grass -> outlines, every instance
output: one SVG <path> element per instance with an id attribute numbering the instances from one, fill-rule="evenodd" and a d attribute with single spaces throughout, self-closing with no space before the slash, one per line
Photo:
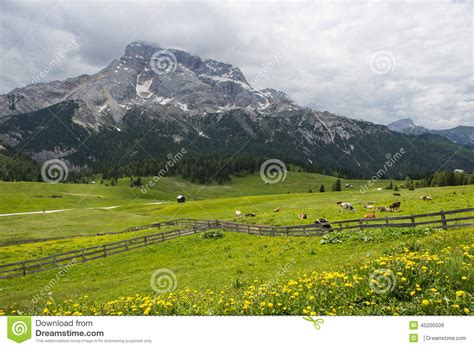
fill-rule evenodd
<path id="1" fill-rule="evenodd" d="M 236 298 L 244 295 L 244 291 L 256 281 L 265 284 L 269 283 L 276 288 L 292 279 L 314 273 L 318 277 L 325 272 L 340 272 L 348 275 L 350 281 L 354 282 L 353 273 L 361 277 L 358 281 L 365 290 L 368 286 L 368 275 L 358 268 L 371 263 L 370 270 L 374 271 L 373 261 L 389 255 L 402 256 L 410 252 L 422 253 L 428 250 L 430 255 L 443 255 L 443 261 L 448 267 L 441 273 L 432 273 L 430 284 L 426 278 L 423 282 L 423 292 L 430 291 L 426 286 L 437 286 L 441 294 L 464 290 L 469 297 L 472 290 L 472 266 L 469 251 L 464 256 L 461 250 L 473 243 L 474 229 L 437 232 L 427 236 L 403 236 L 397 239 L 390 238 L 369 241 L 351 240 L 336 244 L 321 244 L 321 238 L 275 237 L 262 237 L 227 232 L 222 239 L 203 239 L 198 235 L 190 236 L 141 249 L 140 252 L 131 252 L 74 266 L 65 276 L 57 277 L 58 270 L 17 278 L 0 281 L 2 303 L 0 307 L 4 312 L 10 313 L 14 310 L 18 313 L 42 313 L 48 302 L 52 301 L 57 305 L 71 300 L 81 308 L 80 313 L 87 314 L 86 308 L 98 308 L 123 296 L 156 297 L 150 285 L 150 276 L 158 269 L 169 269 L 177 276 L 177 291 L 188 289 L 196 292 L 196 299 L 206 295 L 210 291 L 214 292 L 225 291 L 228 302 L 230 294 Z M 202 297 L 200 301 L 189 303 L 186 311 L 164 312 L 155 308 L 155 314 L 210 314 L 226 314 L 223 308 L 215 303 L 210 307 L 203 307 Z M 259 302 L 276 301 L 270 291 L 260 295 Z M 398 269 L 404 265 L 394 259 L 390 265 L 379 263 L 378 268 L 392 267 Z M 395 291 L 387 301 L 379 299 L 382 304 L 394 305 L 394 297 L 400 295 Z M 445 274 L 455 278 L 455 286 L 447 284 L 443 278 Z M 287 314 L 305 314 L 299 304 Z M 315 293 L 303 288 L 308 298 L 299 301 L 305 303 Z M 420 313 L 420 306 L 411 307 L 410 313 Z M 331 302 L 322 307 L 327 312 L 336 302 Z M 412 275 L 412 286 L 416 287 L 418 275 Z M 199 305 L 200 311 L 190 311 L 193 303 Z M 461 283 L 461 277 L 468 277 L 469 282 Z M 93 299 L 93 304 L 85 300 L 83 295 Z M 358 296 L 347 294 L 354 302 Z M 256 311 L 250 314 L 258 314 L 260 310 L 257 303 Z M 412 273 L 403 271 L 406 278 Z M 318 292 L 318 296 L 331 296 Z M 38 301 L 33 305 L 32 297 Z M 266 307 L 263 314 L 269 314 Z M 412 264 L 412 272 L 417 269 Z M 45 294 L 38 296 L 46 288 Z M 447 253 L 442 250 L 454 250 Z M 58 283 L 49 283 L 56 279 Z M 240 304 L 244 305 L 244 296 Z M 417 253 L 414 258 L 421 258 Z M 142 309 L 138 314 L 144 314 Z M 460 259 L 456 255 L 460 253 Z"/>
<path id="2" fill-rule="evenodd" d="M 159 201 L 170 201 L 174 202 L 178 194 L 185 194 L 188 200 L 197 200 L 262 195 L 268 195 L 294 193 L 307 193 L 311 188 L 313 192 L 319 192 L 320 185 L 324 184 L 327 192 L 336 178 L 319 174 L 294 172 L 288 172 L 285 180 L 273 185 L 265 185 L 259 174 L 250 175 L 243 177 L 233 177 L 231 181 L 223 185 L 201 185 L 191 183 L 179 177 L 163 177 L 149 190 L 144 194 L 140 188 L 131 188 L 129 178 L 123 178 L 118 181 L 117 186 L 106 186 L 107 181 L 102 184 L 97 180 L 95 184 L 56 184 L 21 182 L 0 182 L 0 214 L 60 209 L 72 209 L 104 207 L 118 205 L 138 205 L 142 203 L 151 203 Z M 367 180 L 343 180 L 343 190 L 350 192 L 358 192 L 360 186 L 366 184 Z M 380 180 L 373 188 L 386 186 L 389 180 Z M 345 183 L 353 184 L 355 188 L 345 188 Z M 142 178 L 144 186 L 151 178 Z"/>
<path id="3" fill-rule="evenodd" d="M 402 204 L 400 211 L 395 213 L 382 213 L 377 216 L 416 214 L 474 206 L 474 185 L 467 186 L 419 189 L 412 191 L 404 190 L 400 191 L 401 196 L 393 196 L 393 191 L 378 191 L 374 190 L 362 193 L 357 190 L 348 190 L 340 192 L 276 194 L 270 195 L 253 195 L 234 197 L 191 200 L 182 205 L 169 201 L 162 204 L 148 204 L 154 202 L 133 198 L 124 193 L 130 191 L 134 194 L 139 194 L 139 190 L 121 186 L 104 188 L 100 185 L 54 185 L 35 183 L 22 183 L 27 186 L 20 188 L 16 182 L 7 190 L 8 183 L 0 183 L 0 190 L 6 198 L 1 200 L 4 210 L 6 206 L 3 202 L 8 201 L 11 196 L 22 196 L 35 197 L 39 191 L 56 189 L 56 191 L 49 191 L 49 195 L 62 193 L 64 186 L 71 186 L 70 190 L 98 190 L 97 193 L 106 191 L 112 194 L 100 199 L 93 198 L 82 200 L 65 196 L 64 205 L 58 205 L 59 198 L 50 200 L 52 205 L 43 205 L 43 209 L 68 209 L 75 199 L 77 208 L 59 213 L 12 216 L 0 216 L 2 227 L 0 242 L 62 236 L 74 236 L 78 234 L 94 234 L 115 231 L 120 231 L 131 226 L 147 224 L 154 222 L 186 217 L 190 218 L 235 220 L 234 211 L 239 210 L 245 213 L 251 212 L 258 215 L 254 218 L 243 218 L 243 222 L 277 225 L 290 225 L 308 223 L 322 217 L 332 220 L 341 220 L 349 217 L 359 218 L 368 212 L 357 202 L 367 202 L 374 201 L 376 205 L 388 205 L 399 199 Z M 357 212 L 353 215 L 348 212 L 340 213 L 336 201 L 353 202 Z M 285 182 L 272 185 L 262 185 L 265 189 L 271 186 L 277 191 L 280 184 L 285 184 L 293 174 L 289 173 Z M 119 206 L 113 209 L 99 209 L 97 200 L 107 201 L 102 206 Z M 420 195 L 432 195 L 435 201 L 425 202 L 420 200 Z M 310 220 L 298 220 L 297 215 L 303 212 L 307 213 Z M 23 210 L 24 206 L 15 208 L 11 205 L 9 211 Z M 276 213 L 272 212 L 276 207 L 280 207 L 282 212 Z M 254 176 L 245 180 L 252 182 L 259 176 Z M 306 187 L 307 181 L 302 181 L 299 188 Z M 27 211 L 36 211 L 38 207 L 28 207 Z M 304 173 L 293 173 L 297 176 Z M 88 204 L 97 206 L 91 208 Z"/>
<path id="4" fill-rule="evenodd" d="M 472 301 L 472 270 L 470 246 L 473 242 L 474 228 L 444 231 L 387 230 L 309 238 L 287 237 L 264 237 L 225 232 L 223 238 L 204 238 L 194 235 L 74 266 L 63 275 L 57 270 L 0 281 L 0 313 L 61 314 L 97 314 L 297 314 L 465 314 L 473 309 L 466 301 Z M 393 213 L 377 213 L 377 217 L 426 213 L 474 206 L 474 186 L 426 188 L 413 191 L 401 190 L 398 197 L 391 191 L 370 190 L 362 194 L 357 188 L 366 181 L 349 181 L 356 187 L 339 192 L 317 192 L 322 182 L 328 189 L 335 178 L 314 174 L 289 172 L 286 181 L 273 185 L 264 185 L 258 175 L 233 179 L 229 185 L 201 187 L 176 178 L 164 178 L 149 192 L 142 194 L 138 188 L 129 188 L 127 179 L 119 180 L 118 186 L 26 183 L 0 183 L 0 214 L 43 210 L 70 209 L 60 213 L 10 216 L 0 216 L 0 243 L 11 240 L 24 241 L 32 238 L 71 237 L 63 240 L 0 247 L 0 264 L 49 255 L 54 253 L 86 247 L 176 228 L 172 226 L 166 228 L 104 236 L 96 236 L 102 232 L 120 231 L 132 226 L 180 218 L 236 220 L 234 212 L 255 213 L 256 217 L 243 217 L 242 222 L 275 225 L 306 224 L 323 217 L 331 221 L 361 217 L 368 212 L 361 203 L 387 206 L 397 200 L 401 202 L 401 210 Z M 410 290 L 397 288 L 387 296 L 369 300 L 364 294 L 370 290 L 368 276 L 383 266 L 374 263 L 383 262 L 410 280 Z M 156 269 L 170 269 L 177 276 L 178 286 L 174 293 L 156 296 L 150 285 L 150 278 Z M 412 262 L 434 268 L 428 279 L 416 269 L 406 275 L 399 265 Z M 304 287 L 298 302 L 283 290 L 291 280 Z M 325 271 L 337 278 L 338 289 L 324 289 Z M 337 201 L 352 202 L 357 210 L 354 214 L 339 211 Z M 189 198 L 185 204 L 178 204 L 173 200 L 177 193 L 183 193 Z M 260 300 L 246 304 L 248 291 L 252 291 Z M 279 306 L 273 292 L 280 293 L 286 305 Z M 346 276 L 352 279 L 354 289 L 345 288 Z M 437 266 L 432 257 L 442 258 L 446 266 Z M 449 306 L 437 302 L 443 295 L 450 300 Z M 419 199 L 424 194 L 435 198 L 430 203 Z M 208 293 L 226 293 L 221 304 L 219 298 Z M 305 212 L 309 220 L 299 220 L 297 215 Z M 423 281 L 422 291 L 416 290 L 416 283 Z M 305 283 L 312 283 L 315 290 L 305 289 Z M 260 291 L 258 285 L 270 283 L 272 291 L 267 285 Z M 423 296 L 430 302 L 429 306 L 422 304 Z M 310 303 L 312 295 L 315 299 L 322 292 L 317 302 Z M 460 290 L 465 292 L 461 297 L 455 294 Z M 397 306 L 396 301 L 405 303 L 403 307 Z M 137 312 L 132 310 L 131 305 L 141 309 Z M 378 182 L 377 186 L 385 186 L 387 182 Z M 449 247 L 453 254 L 442 251 Z M 469 280 L 465 287 L 462 276 Z M 363 305 L 364 300 L 376 304 Z M 212 235 L 219 235 L 221 231 L 213 231 Z M 387 261 L 380 261 L 381 257 L 389 257 Z M 76 237 L 80 234 L 91 234 L 84 237 Z M 333 293 L 343 294 L 338 299 Z M 273 212 L 279 206 L 280 212 Z M 431 292 L 431 287 L 439 292 Z"/>
<path id="5" fill-rule="evenodd" d="M 165 227 L 148 229 L 139 231 L 126 232 L 118 234 L 95 236 L 77 237 L 33 243 L 26 243 L 15 245 L 5 246 L 0 248 L 0 264 L 18 262 L 24 260 L 45 257 L 50 255 L 77 249 L 85 248 L 120 241 L 146 235 L 159 233 L 183 227 L 177 226 L 167 226 Z"/>

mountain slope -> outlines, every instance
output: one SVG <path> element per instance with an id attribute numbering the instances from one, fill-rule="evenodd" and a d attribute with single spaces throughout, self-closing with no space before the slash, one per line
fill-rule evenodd
<path id="1" fill-rule="evenodd" d="M 417 135 L 431 132 L 429 130 L 423 127 L 415 125 L 411 118 L 404 118 L 406 119 L 401 119 L 388 124 L 387 126 L 389 129 L 394 131 L 412 135 Z"/>
<path id="2" fill-rule="evenodd" d="M 387 125 L 388 128 L 394 131 L 406 134 L 413 135 L 418 135 L 428 133 L 438 134 L 442 136 L 450 141 L 461 145 L 474 146 L 474 127 L 466 126 L 459 126 L 451 129 L 439 130 L 430 130 L 421 126 L 415 125 L 411 118 L 405 118 L 391 123 Z"/>
<path id="3" fill-rule="evenodd" d="M 465 144 L 469 146 L 474 146 L 474 127 L 466 126 L 459 126 L 451 129 L 441 130 L 432 130 L 431 132 L 442 136 L 457 144 Z"/>
<path id="4" fill-rule="evenodd" d="M 384 126 L 300 107 L 283 93 L 272 89 L 258 90 L 251 87 L 240 70 L 228 64 L 200 58 L 179 50 L 163 50 L 158 47 L 136 41 L 127 46 L 124 56 L 113 62 L 96 74 L 81 76 L 61 82 L 42 83 L 15 89 L 9 94 L 0 96 L 0 141 L 41 162 L 51 158 L 64 158 L 72 168 L 119 164 L 129 161 L 165 156 L 184 147 L 192 155 L 255 155 L 281 159 L 289 162 L 310 163 L 317 169 L 341 170 L 348 174 L 365 177 L 375 175 L 393 155 L 404 149 L 405 153 L 389 171 L 405 175 L 439 169 L 462 168 L 469 171 L 474 169 L 474 151 L 462 149 L 440 136 L 432 134 L 423 134 L 418 137 L 403 136 Z M 164 55 L 167 60 L 154 62 L 157 53 Z"/>

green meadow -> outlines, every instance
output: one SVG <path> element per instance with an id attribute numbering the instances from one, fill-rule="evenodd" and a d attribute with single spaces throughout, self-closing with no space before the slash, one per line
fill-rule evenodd
<path id="1" fill-rule="evenodd" d="M 376 189 L 387 185 L 389 181 L 379 181 L 364 193 L 358 189 L 366 180 L 342 180 L 342 192 L 329 192 L 335 177 L 289 171 L 286 181 L 266 186 L 258 175 L 236 178 L 226 185 L 199 186 L 177 178 L 163 178 L 145 194 L 138 188 L 130 188 L 129 178 L 121 179 L 116 186 L 97 183 L 93 184 L 0 183 L 0 243 L 18 241 L 18 245 L 0 246 L 0 264 L 45 256 L 55 253 L 127 239 L 177 228 L 173 226 L 103 236 L 107 232 L 118 232 L 134 226 L 181 218 L 212 219 L 271 225 L 287 225 L 308 224 L 319 218 L 335 221 L 362 217 L 373 209 L 364 209 L 362 202 L 377 206 L 387 206 L 396 201 L 402 202 L 399 212 L 377 213 L 377 217 L 427 213 L 474 206 L 474 186 L 422 188 L 411 191 L 402 189 L 398 192 Z M 75 312 L 92 315 L 91 308 L 101 308 L 98 314 L 214 314 L 246 314 L 243 304 L 232 312 L 216 303 L 196 312 L 182 304 L 170 312 L 153 305 L 148 312 L 127 312 L 129 308 L 112 312 L 102 305 L 123 296 L 151 297 L 159 300 L 150 285 L 150 278 L 154 271 L 162 268 L 172 270 L 176 276 L 176 304 L 193 300 L 180 298 L 179 292 L 190 288 L 198 294 L 215 291 L 235 292 L 236 299 L 255 282 L 272 282 L 272 287 L 302 274 L 351 271 L 387 254 L 406 255 L 406 250 L 437 255 L 444 248 L 462 249 L 474 242 L 474 228 L 443 231 L 430 229 L 417 229 L 413 231 L 383 230 L 324 244 L 324 237 L 265 237 L 227 232 L 219 239 L 202 239 L 199 234 L 181 238 L 101 259 L 75 265 L 67 274 L 58 278 L 58 269 L 17 278 L 0 280 L 0 313 L 71 314 L 59 304 L 74 300 L 82 307 Z M 472 296 L 472 269 L 469 258 L 468 268 L 458 272 L 450 268 L 442 271 L 471 280 L 466 287 L 457 281 L 444 283 L 446 294 L 461 290 Z M 291 311 L 261 312 L 257 303 L 251 303 L 252 314 L 307 314 L 299 304 Z M 338 201 L 351 202 L 356 212 L 339 211 Z M 56 237 L 67 238 L 35 243 L 23 243 L 27 240 Z M 238 220 L 235 215 L 236 210 L 257 215 Z M 466 314 L 464 303 L 459 310 L 442 312 L 446 314 Z M 427 308 L 418 303 L 410 313 L 420 313 Z M 174 198 L 183 193 L 188 200 L 179 205 Z M 31 299 L 44 289 L 48 289 L 34 305 Z M 421 201 L 421 195 L 433 196 L 433 201 Z M 307 213 L 308 219 L 298 220 L 299 213 Z M 40 212 L 35 214 L 11 215 L 26 212 Z M 319 192 L 320 185 L 325 185 L 326 192 Z M 366 313 L 361 310 L 346 314 Z M 141 178 L 144 185 L 149 179 Z M 355 187 L 345 188 L 346 183 Z"/>

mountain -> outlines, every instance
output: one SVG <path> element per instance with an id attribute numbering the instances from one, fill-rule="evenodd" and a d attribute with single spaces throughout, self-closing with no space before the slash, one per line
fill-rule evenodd
<path id="1" fill-rule="evenodd" d="M 254 90 L 246 80 L 242 72 L 236 67 L 209 59 L 203 60 L 186 52 L 178 50 L 163 50 L 156 46 L 135 41 L 127 46 L 124 55 L 118 60 L 114 60 L 104 69 L 93 75 L 84 75 L 66 80 L 47 83 L 39 83 L 15 89 L 6 95 L 0 96 L 1 117 L 32 112 L 68 100 L 79 101 L 80 108 L 73 118 L 74 123 L 96 130 L 102 125 L 119 124 L 128 110 L 140 106 L 153 110 L 163 110 L 172 109 L 176 112 L 183 112 L 189 115 L 198 115 L 210 112 L 219 112 L 241 108 L 272 111 L 297 107 L 284 93 L 272 89 Z M 150 64 L 156 52 L 162 53 L 157 57 L 164 62 L 169 62 L 171 70 L 168 74 L 165 68 L 161 74 L 159 63 Z"/>
<path id="2" fill-rule="evenodd" d="M 415 125 L 411 118 L 404 118 L 406 119 L 401 119 L 391 123 L 386 126 L 391 130 L 398 132 L 407 134 L 416 135 L 422 134 L 431 132 L 429 130 L 423 127 Z"/>
<path id="3" fill-rule="evenodd" d="M 384 126 L 299 106 L 284 93 L 273 89 L 254 90 L 238 67 L 208 59 L 203 59 L 180 50 L 170 49 L 164 50 L 157 46 L 142 42 L 135 42 L 128 45 L 123 56 L 95 74 L 46 83 L 38 83 L 15 89 L 0 98 L 0 142 L 40 162 L 53 158 L 62 158 L 73 168 L 123 164 L 132 161 L 166 156 L 185 147 L 191 156 L 236 155 L 262 156 L 295 163 L 311 163 L 314 169 L 339 170 L 354 176 L 374 176 L 382 167 L 397 174 L 421 173 L 442 168 L 462 168 L 469 171 L 474 169 L 474 151 L 463 149 L 439 135 L 429 133 L 418 136 L 403 136 Z M 393 168 L 384 164 L 403 148 L 405 152 Z"/>
<path id="4" fill-rule="evenodd" d="M 474 146 L 474 127 L 466 126 L 459 126 L 451 129 L 439 130 L 430 130 L 421 126 L 415 125 L 411 118 L 404 118 L 388 124 L 387 127 L 392 130 L 401 133 L 412 135 L 418 135 L 427 133 L 438 134 L 451 141 L 457 144 L 470 146 Z"/>
<path id="5" fill-rule="evenodd" d="M 438 134 L 446 138 L 455 143 L 460 144 L 465 144 L 469 146 L 474 146 L 474 127 L 466 126 L 459 126 L 451 129 L 441 130 L 432 130 L 431 133 Z"/>

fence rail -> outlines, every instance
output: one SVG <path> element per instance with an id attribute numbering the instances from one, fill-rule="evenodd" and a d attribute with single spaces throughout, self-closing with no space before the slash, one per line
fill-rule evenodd
<path id="1" fill-rule="evenodd" d="M 66 266 L 76 262 L 85 262 L 144 247 L 184 236 L 190 235 L 213 228 L 220 228 L 228 231 L 267 236 L 318 236 L 335 231 L 346 231 L 362 230 L 374 228 L 402 228 L 431 225 L 432 227 L 447 229 L 474 226 L 474 208 L 462 209 L 404 216 L 398 216 L 367 219 L 356 219 L 331 222 L 331 228 L 324 227 L 316 224 L 285 226 L 273 226 L 241 223 L 218 220 L 178 219 L 141 226 L 135 226 L 121 232 L 130 232 L 165 226 L 188 226 L 179 229 L 141 236 L 116 242 L 59 253 L 35 259 L 0 265 L 0 279 L 27 275 Z"/>

